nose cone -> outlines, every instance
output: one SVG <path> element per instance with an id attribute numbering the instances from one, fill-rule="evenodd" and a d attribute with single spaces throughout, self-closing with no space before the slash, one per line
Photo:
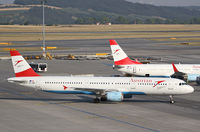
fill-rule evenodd
<path id="1" fill-rule="evenodd" d="M 191 93 L 195 92 L 194 91 L 194 88 L 191 86 L 187 86 L 187 90 L 186 90 L 188 94 Z"/>

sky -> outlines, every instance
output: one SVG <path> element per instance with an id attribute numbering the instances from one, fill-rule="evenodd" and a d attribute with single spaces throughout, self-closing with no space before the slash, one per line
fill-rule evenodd
<path id="1" fill-rule="evenodd" d="M 161 6 L 159 5 L 166 6 L 200 6 L 200 0 L 125 0 L 127 1 L 136 2 L 148 4 L 151 4 Z M 15 0 L 0 0 L 0 4 L 9 4 L 13 2 Z"/>
<path id="2" fill-rule="evenodd" d="M 141 3 L 150 4 L 161 6 L 159 5 L 166 6 L 200 6 L 200 0 L 125 0 L 128 1 Z"/>

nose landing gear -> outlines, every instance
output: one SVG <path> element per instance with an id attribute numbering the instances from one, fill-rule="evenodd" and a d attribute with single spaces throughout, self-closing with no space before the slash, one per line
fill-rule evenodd
<path id="1" fill-rule="evenodd" d="M 173 95 L 171 95 L 169 96 L 170 100 L 170 104 L 174 104 L 175 100 L 174 102 Z"/>

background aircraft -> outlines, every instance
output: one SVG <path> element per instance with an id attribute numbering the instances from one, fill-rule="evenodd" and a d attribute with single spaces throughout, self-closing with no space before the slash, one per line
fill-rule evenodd
<path id="1" fill-rule="evenodd" d="M 99 102 L 104 100 L 115 101 L 121 101 L 125 98 L 131 98 L 133 94 L 140 95 L 170 95 L 170 103 L 174 103 L 173 99 L 173 95 L 176 95 L 192 93 L 195 90 L 190 86 L 188 85 L 182 80 L 170 78 L 158 78 L 136 77 L 80 77 L 74 76 L 76 77 L 70 76 L 41 76 L 34 72 L 34 71 L 26 61 L 20 54 L 18 51 L 10 51 L 11 56 L 15 74 L 16 77 L 8 78 L 8 81 L 11 82 L 17 83 L 21 85 L 34 88 L 40 90 L 48 92 L 60 93 L 71 94 L 84 94 L 97 95 L 93 102 Z"/>
<path id="2" fill-rule="evenodd" d="M 114 69 L 116 69 L 124 74 L 129 75 L 141 76 L 150 77 L 172 77 L 182 79 L 188 81 L 200 81 L 196 78 L 200 76 L 200 65 L 198 64 L 143 64 L 137 61 L 131 60 L 122 49 L 115 40 L 110 40 L 110 45 L 112 53 L 114 60 Z"/>

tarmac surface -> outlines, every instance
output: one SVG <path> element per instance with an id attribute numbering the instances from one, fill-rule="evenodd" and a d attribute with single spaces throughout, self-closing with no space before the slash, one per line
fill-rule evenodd
<path id="1" fill-rule="evenodd" d="M 7 78 L 14 76 L 12 65 L 10 60 L 0 60 L 0 131 L 5 132 L 56 132 L 71 131 L 75 132 L 79 131 L 86 132 L 98 132 L 102 131 L 109 132 L 134 132 L 132 131 L 142 132 L 199 132 L 200 126 L 200 86 L 198 86 L 194 83 L 190 84 L 195 87 L 195 92 L 189 95 L 175 96 L 175 104 L 169 104 L 169 98 L 166 96 L 135 96 L 131 99 L 126 99 L 122 102 L 117 103 L 111 102 L 105 102 L 98 104 L 94 104 L 93 101 L 94 96 L 84 95 L 56 94 L 33 90 L 33 89 L 10 83 L 7 82 Z M 181 62 L 182 63 L 200 63 L 199 57 L 200 55 L 200 46 L 190 46 L 182 45 L 178 46 L 172 45 L 168 45 L 154 41 L 139 39 L 117 39 L 122 48 L 131 56 L 149 56 L 161 58 L 161 63 Z M 48 63 L 48 71 L 45 73 L 41 73 L 41 75 L 59 75 L 82 74 L 93 74 L 97 76 L 108 76 L 121 73 L 113 70 L 111 64 L 114 63 L 110 60 L 29 60 L 29 62 L 44 62 Z M 79 40 L 75 41 L 59 41 L 47 42 L 49 45 L 58 44 L 59 46 L 74 47 L 72 50 L 59 52 L 84 53 L 106 52 L 110 53 L 110 50 L 108 40 Z M 34 45 L 40 44 L 38 42 L 31 43 Z M 26 54 L 29 52 L 24 52 L 21 54 Z M 3 53 L 4 55 L 8 55 L 8 53 Z"/>
<path id="2" fill-rule="evenodd" d="M 173 45 L 173 43 L 187 43 L 187 41 L 162 41 L 163 42 L 144 39 L 138 39 L 132 38 L 134 39 L 117 39 L 118 42 L 125 52 L 130 56 L 148 56 L 160 58 L 161 56 L 164 63 L 173 63 L 171 62 L 178 63 L 200 63 L 200 59 L 198 59 L 200 54 L 199 50 L 200 46 L 182 45 Z M 110 52 L 109 40 L 105 39 L 107 40 L 66 40 L 52 41 L 48 41 L 46 42 L 46 46 L 55 46 L 60 47 L 69 48 L 69 50 L 62 50 L 50 51 L 50 53 L 55 54 L 89 54 L 102 53 L 107 52 L 105 53 L 110 53 L 111 51 Z M 41 41 L 35 41 L 29 42 L 23 41 L 25 42 L 12 42 L 16 44 L 17 45 L 6 46 L 7 47 L 17 48 L 18 47 L 41 47 L 42 43 Z M 20 52 L 24 55 L 31 54 L 40 54 L 42 53 L 37 51 L 31 52 L 27 52 L 23 51 L 25 52 Z M 5 52 L 0 52 L 0 56 L 9 56 L 9 53 Z M 0 48 L 4 48 L 5 46 L 1 45 L 0 44 Z M 198 40 L 194 41 L 200 43 L 200 41 Z"/>

